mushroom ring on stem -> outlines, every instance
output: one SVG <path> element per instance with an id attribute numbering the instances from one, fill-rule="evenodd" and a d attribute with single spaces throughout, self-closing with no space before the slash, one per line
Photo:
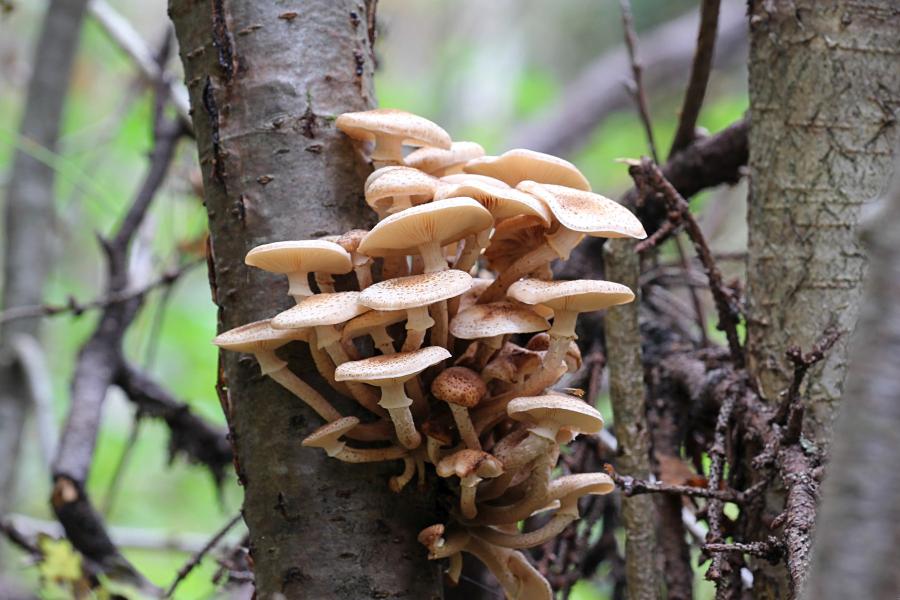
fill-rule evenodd
<path id="1" fill-rule="evenodd" d="M 477 487 L 478 483 L 487 478 L 496 478 L 503 474 L 503 464 L 491 454 L 479 450 L 465 449 L 444 458 L 437 465 L 437 474 L 441 477 L 446 478 L 456 475 L 460 480 L 461 489 L 460 500 L 460 511 L 465 518 L 472 519 L 477 515 L 476 498 Z"/>
<path id="2" fill-rule="evenodd" d="M 353 268 L 351 256 L 344 248 L 334 242 L 322 240 L 309 240 L 305 241 L 284 241 L 265 244 L 251 249 L 245 257 L 245 263 L 269 272 L 287 275 L 289 286 L 289 293 L 298 303 L 315 293 L 309 288 L 308 277 L 309 273 L 323 273 L 328 275 L 349 273 Z"/>
<path id="3" fill-rule="evenodd" d="M 642 239 L 646 237 L 646 233 L 638 218 L 625 207 L 615 201 L 593 193 L 555 185 L 539 184 L 532 181 L 524 181 L 516 188 L 534 196 L 545 203 L 550 209 L 556 221 L 555 227 L 545 234 L 545 243 L 520 258 L 500 274 L 495 282 L 480 298 L 479 303 L 486 303 L 501 299 L 506 294 L 506 290 L 517 280 L 543 268 L 557 258 L 566 260 L 572 251 L 585 236 L 613 238 L 628 237 Z"/>
<path id="4" fill-rule="evenodd" d="M 345 363 L 337 367 L 335 374 L 337 381 L 350 381 L 378 386 L 383 393 L 378 405 L 387 410 L 394 425 L 396 434 L 400 442 L 405 448 L 412 449 L 420 445 L 421 437 L 415 427 L 411 411 L 412 400 L 405 394 L 404 383 L 430 366 L 441 362 L 452 356 L 446 349 L 438 347 L 427 347 L 411 352 L 404 352 L 374 357 Z"/>
<path id="5" fill-rule="evenodd" d="M 628 303 L 634 300 L 634 294 L 628 287 L 618 283 L 596 280 L 547 281 L 534 279 L 526 279 L 514 283 L 508 290 L 509 297 L 527 304 L 534 305 L 538 304 L 551 308 L 554 312 L 553 326 L 549 329 L 550 343 L 543 360 L 544 367 L 554 366 L 564 359 L 569 349 L 570 342 L 577 338 L 575 330 L 577 318 L 580 313 L 601 310 L 614 306 Z"/>
<path id="6" fill-rule="evenodd" d="M 430 146 L 447 149 L 451 148 L 452 140 L 445 130 L 427 119 L 405 111 L 385 108 L 366 111 L 343 113 L 335 121 L 335 126 L 351 138 L 367 142 L 374 142 L 371 158 L 376 167 L 388 165 L 399 165 L 403 163 L 403 145 L 420 146 Z"/>

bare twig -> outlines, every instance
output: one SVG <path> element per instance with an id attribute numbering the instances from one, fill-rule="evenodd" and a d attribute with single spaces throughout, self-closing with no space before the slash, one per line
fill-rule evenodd
<path id="1" fill-rule="evenodd" d="M 731 502 L 739 504 L 745 501 L 744 494 L 740 491 L 728 489 L 714 489 L 692 486 L 668 484 L 657 481 L 648 481 L 620 475 L 608 464 L 607 472 L 626 496 L 654 493 L 711 499 L 715 499 L 724 502 Z"/>
<path id="2" fill-rule="evenodd" d="M 204 259 L 189 262 L 167 271 L 154 280 L 141 287 L 113 292 L 96 299 L 84 302 L 80 302 L 70 297 L 66 304 L 46 304 L 15 307 L 0 312 L 0 323 L 20 319 L 38 317 L 49 317 L 69 313 L 77 317 L 90 310 L 106 308 L 113 304 L 125 302 L 146 296 L 150 292 L 160 288 L 168 288 L 178 281 L 181 277 L 194 268 L 205 263 Z"/>
<path id="3" fill-rule="evenodd" d="M 689 145 L 696 138 L 696 123 L 703 103 L 712 66 L 718 27 L 720 7 L 720 0 L 703 0 L 700 9 L 700 27 L 688 85 L 682 106 L 680 118 L 669 154 L 671 156 Z"/>
<path id="4" fill-rule="evenodd" d="M 709 543 L 702 546 L 702 550 L 710 554 L 717 553 L 721 553 L 734 552 L 746 554 L 766 559 L 774 563 L 782 558 L 784 551 L 784 543 L 774 537 L 770 536 L 769 540 L 746 543 Z"/>
<path id="5" fill-rule="evenodd" d="M 727 390 L 717 417 L 713 443 L 708 452 L 710 463 L 707 488 L 711 491 L 719 489 L 725 462 L 725 446 L 732 414 L 739 394 Z M 707 544 L 724 542 L 724 537 L 722 530 L 723 508 L 724 502 L 719 499 L 712 499 L 707 508 L 707 520 L 709 527 L 706 540 Z M 712 563 L 707 573 L 707 578 L 716 582 L 717 587 L 723 584 L 722 556 L 714 553 Z"/>
<path id="6" fill-rule="evenodd" d="M 625 45 L 627 50 L 633 79 L 631 91 L 638 109 L 639 116 L 646 136 L 649 149 L 654 161 L 659 162 L 653 133 L 646 92 L 642 77 L 643 66 L 639 58 L 637 36 L 634 28 L 630 0 L 620 0 Z"/>
<path id="7" fill-rule="evenodd" d="M 193 555 L 179 570 L 174 580 L 165 593 L 165 597 L 171 597 L 179 585 L 202 560 L 204 556 L 217 546 L 227 533 L 243 518 L 240 512 L 234 516 L 217 532 L 210 538 L 206 545 Z"/>

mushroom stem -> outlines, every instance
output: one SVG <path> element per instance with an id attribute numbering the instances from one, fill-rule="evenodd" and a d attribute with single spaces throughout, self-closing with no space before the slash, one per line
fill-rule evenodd
<path id="1" fill-rule="evenodd" d="M 421 491 L 427 487 L 426 452 L 420 447 L 413 452 L 416 465 L 416 469 L 418 478 L 418 487 Z"/>
<path id="2" fill-rule="evenodd" d="M 291 392 L 305 403 L 322 418 L 326 421 L 330 422 L 341 418 L 342 416 L 330 403 L 330 402 L 309 385 L 297 376 L 285 365 L 283 368 L 267 373 L 267 375 L 283 387 Z"/>
<path id="3" fill-rule="evenodd" d="M 520 258 L 498 276 L 494 282 L 488 287 L 478 300 L 478 304 L 484 304 L 500 300 L 504 298 L 509 287 L 523 277 L 543 267 L 557 258 L 567 259 L 572 250 L 585 235 L 562 227 L 556 233 L 546 236 L 545 243 Z"/>
<path id="4" fill-rule="evenodd" d="M 412 449 L 418 447 L 421 442 L 421 436 L 416 430 L 412 415 L 409 408 L 414 402 L 406 395 L 403 382 L 392 381 L 381 386 L 382 392 L 382 397 L 378 404 L 387 410 L 394 425 L 398 439 L 405 448 Z"/>
<path id="5" fill-rule="evenodd" d="M 508 599 L 514 599 L 518 597 L 519 587 L 519 579 L 509 569 L 509 560 L 508 553 L 513 551 L 495 547 L 486 542 L 475 537 L 470 538 L 464 549 L 483 563 L 498 581 Z"/>
<path id="6" fill-rule="evenodd" d="M 412 207 L 411 198 L 409 195 L 397 195 L 393 197 L 393 201 L 392 206 L 388 209 L 387 214 L 389 215 L 397 213 L 401 211 Z"/>
<path id="7" fill-rule="evenodd" d="M 371 262 L 366 262 L 365 264 L 354 267 L 354 272 L 356 276 L 359 291 L 362 291 L 368 287 L 373 283 L 373 279 L 371 269 Z"/>
<path id="8" fill-rule="evenodd" d="M 546 388 L 554 384 L 567 371 L 565 366 L 561 361 L 557 369 L 545 368 L 540 370 L 520 385 L 515 386 L 510 390 L 481 404 L 472 416 L 476 432 L 480 435 L 506 416 L 506 408 L 510 401 L 517 397 L 524 396 L 529 396 L 541 393 Z"/>
<path id="9" fill-rule="evenodd" d="M 315 277 L 316 283 L 321 293 L 334 293 L 335 291 L 333 278 L 330 274 L 322 272 L 316 272 Z"/>
<path id="10" fill-rule="evenodd" d="M 395 493 L 399 493 L 412 479 L 416 471 L 416 464 L 412 457 L 408 455 L 403 456 L 404 466 L 403 472 L 399 475 L 391 477 L 389 481 L 389 489 Z"/>
<path id="11" fill-rule="evenodd" d="M 406 256 L 402 255 L 390 256 L 384 257 L 382 267 L 382 281 L 401 277 L 409 275 L 409 265 Z"/>
<path id="12" fill-rule="evenodd" d="M 378 135 L 375 139 L 375 144 L 371 156 L 372 161 L 375 169 L 381 168 L 385 166 L 402 165 L 403 149 L 402 139 L 398 137 L 389 135 Z"/>
<path id="13" fill-rule="evenodd" d="M 376 347 L 383 354 L 394 354 L 396 351 L 394 345 L 394 341 L 387 332 L 385 327 L 376 327 L 370 331 L 370 334 Z"/>
<path id="14" fill-rule="evenodd" d="M 466 237 L 463 250 L 453 268 L 469 272 L 477 262 L 483 250 L 488 244 L 490 240 L 490 228 L 477 233 Z"/>
<path id="15" fill-rule="evenodd" d="M 435 324 L 431 333 L 432 337 L 431 341 L 431 345 L 444 347 L 449 349 L 448 326 L 449 318 L 447 302 L 446 300 L 436 302 L 432 306 L 432 312 Z"/>
<path id="16" fill-rule="evenodd" d="M 308 272 L 302 271 L 304 272 L 293 272 L 287 273 L 287 275 L 289 286 L 288 294 L 292 296 L 297 303 L 301 302 L 304 298 L 315 295 L 309 285 L 308 276 Z"/>
<path id="17" fill-rule="evenodd" d="M 562 361 L 564 361 L 571 342 L 577 339 L 575 329 L 578 313 L 571 311 L 561 311 L 556 311 L 553 321 L 553 326 L 549 331 L 550 341 L 549 346 L 542 360 L 543 367 L 547 368 L 557 365 Z"/>
<path id="18" fill-rule="evenodd" d="M 465 477 L 461 482 L 460 491 L 460 510 L 462 515 L 467 519 L 474 519 L 477 515 L 476 497 L 477 495 L 477 485 L 482 479 L 476 476 Z"/>
<path id="19" fill-rule="evenodd" d="M 447 577 L 453 586 L 458 585 L 463 567 L 463 560 L 460 552 L 453 554 L 449 557 L 449 564 L 446 573 Z"/>
<path id="20" fill-rule="evenodd" d="M 328 354 L 316 343 L 315 339 L 311 339 L 309 345 L 310 353 L 317 370 L 333 389 L 346 396 L 353 396 L 345 383 L 336 381 L 334 375 L 335 365 Z"/>
<path id="21" fill-rule="evenodd" d="M 468 449 L 481 450 L 481 446 L 478 435 L 475 430 L 466 407 L 458 405 L 452 403 L 448 403 L 459 433 L 462 440 Z"/>
<path id="22" fill-rule="evenodd" d="M 429 313 L 428 306 L 420 306 L 407 309 L 407 315 L 408 319 L 406 324 L 407 336 L 402 348 L 402 352 L 407 352 L 417 350 L 421 347 L 427 330 L 435 325 L 435 321 L 431 317 Z"/>
<path id="23" fill-rule="evenodd" d="M 565 511 L 558 511 L 545 525 L 531 532 L 512 534 L 499 531 L 490 527 L 479 527 L 471 530 L 472 534 L 492 544 L 503 547 L 519 549 L 530 548 L 543 544 L 563 532 L 568 525 L 578 519 L 578 515 Z"/>
<path id="24" fill-rule="evenodd" d="M 325 350 L 336 366 L 349 362 L 350 358 L 342 346 L 340 334 L 332 324 L 327 326 L 319 326 L 315 327 L 317 345 Z M 384 416 L 384 412 L 379 406 L 379 401 L 374 391 L 362 384 L 355 382 L 345 382 L 352 396 L 361 406 L 380 416 Z"/>
<path id="25" fill-rule="evenodd" d="M 440 244 L 436 241 L 431 241 L 417 247 L 424 263 L 424 273 L 432 273 L 447 270 L 447 262 Z"/>

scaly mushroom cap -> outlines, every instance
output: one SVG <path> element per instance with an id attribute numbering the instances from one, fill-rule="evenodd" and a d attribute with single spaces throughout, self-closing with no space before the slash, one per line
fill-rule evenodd
<path id="1" fill-rule="evenodd" d="M 345 447 L 345 443 L 338 439 L 358 425 L 360 422 L 358 418 L 352 416 L 348 416 L 328 423 L 320 427 L 313 432 L 302 441 L 301 445 L 307 447 L 323 448 L 329 456 L 332 457 L 339 453 Z"/>
<path id="2" fill-rule="evenodd" d="M 354 381 L 376 385 L 380 382 L 409 378 L 419 373 L 429 367 L 451 357 L 450 353 L 445 349 L 437 346 L 432 346 L 413 351 L 378 356 L 356 361 L 346 362 L 337 367 L 335 371 L 335 380 L 340 381 Z"/>
<path id="3" fill-rule="evenodd" d="M 359 247 L 360 251 L 370 256 L 391 256 L 415 254 L 418 246 L 433 242 L 443 246 L 490 228 L 494 222 L 491 214 L 481 204 L 470 198 L 453 198 L 414 207 L 392 215 L 379 222 L 362 241 Z"/>
<path id="4" fill-rule="evenodd" d="M 366 203 L 374 210 L 379 213 L 387 211 L 391 208 L 394 198 L 398 196 L 408 196 L 413 205 L 421 204 L 429 201 L 433 198 L 438 185 L 438 180 L 432 176 L 412 168 L 402 167 L 393 168 L 365 186 L 365 193 Z"/>
<path id="5" fill-rule="evenodd" d="M 442 371 L 433 381 L 431 387 L 432 394 L 439 400 L 467 408 L 476 407 L 487 392 L 487 387 L 477 372 L 464 367 L 451 367 Z"/>
<path id="6" fill-rule="evenodd" d="M 250 353 L 254 354 L 259 351 L 269 351 L 274 350 L 294 340 L 308 341 L 310 330 L 306 329 L 290 330 L 282 330 L 274 329 L 271 325 L 271 319 L 253 322 L 224 332 L 215 337 L 212 343 L 223 349 L 238 352 Z"/>
<path id="7" fill-rule="evenodd" d="M 516 260 L 545 243 L 545 226 L 542 220 L 537 217 L 526 215 L 520 215 L 499 221 L 495 225 L 490 244 L 484 254 L 488 268 L 500 274 L 510 267 Z"/>
<path id="8" fill-rule="evenodd" d="M 320 240 L 309 240 L 307 241 L 284 241 L 265 244 L 251 249 L 245 257 L 245 264 L 274 273 L 311 272 L 320 272 L 332 274 L 343 274 L 352 271 L 352 264 L 350 254 L 335 242 Z"/>
<path id="9" fill-rule="evenodd" d="M 352 319 L 345 324 L 342 329 L 342 337 L 345 339 L 352 339 L 366 335 L 377 328 L 386 327 L 401 322 L 407 318 L 407 314 L 405 310 L 388 311 L 381 311 L 373 310 L 358 316 Z"/>
<path id="10" fill-rule="evenodd" d="M 503 345 L 500 351 L 482 370 L 482 374 L 485 379 L 495 379 L 508 383 L 516 383 L 522 380 L 524 376 L 536 371 L 541 367 L 542 357 L 538 352 L 508 342 Z"/>
<path id="11" fill-rule="evenodd" d="M 277 329 L 288 329 L 332 325 L 343 323 L 359 315 L 369 311 L 369 307 L 359 303 L 360 292 L 350 291 L 344 292 L 318 294 L 306 298 L 293 307 L 277 315 L 272 321 L 272 326 Z"/>
<path id="12" fill-rule="evenodd" d="M 564 186 L 538 183 L 527 180 L 518 184 L 517 189 L 532 195 L 545 203 L 562 226 L 568 229 L 594 237 L 620 238 L 627 237 L 642 239 L 647 237 L 645 230 L 636 216 L 629 210 L 617 202 L 601 195 Z"/>
<path id="13" fill-rule="evenodd" d="M 416 146 L 430 146 L 449 149 L 452 142 L 448 133 L 442 128 L 428 119 L 405 111 L 386 108 L 380 108 L 367 111 L 346 113 L 339 115 L 335 122 L 336 127 L 352 138 L 364 141 L 373 141 L 380 137 L 399 139 L 401 144 Z"/>
<path id="14" fill-rule="evenodd" d="M 394 170 L 402 169 L 406 168 L 401 165 L 389 165 L 374 170 L 367 178 L 363 188 L 364 190 L 368 188 L 374 181 L 383 175 Z"/>
<path id="15" fill-rule="evenodd" d="M 421 148 L 409 154 L 404 161 L 406 165 L 432 175 L 440 176 L 450 173 L 459 173 L 463 165 L 470 160 L 484 156 L 486 151 L 480 144 L 468 141 L 452 142 L 450 149 L 434 148 Z"/>
<path id="16" fill-rule="evenodd" d="M 473 474 L 482 478 L 494 478 L 500 476 L 503 472 L 503 466 L 501 462 L 489 453 L 479 450 L 463 449 L 441 460 L 436 467 L 437 472 L 440 477 L 447 478 L 454 475 L 462 479 Z"/>
<path id="17" fill-rule="evenodd" d="M 617 283 L 599 280 L 583 280 L 549 281 L 534 279 L 523 279 L 509 287 L 508 296 L 526 304 L 541 304 L 556 311 L 587 312 L 605 309 L 617 305 L 628 303 L 634 300 L 634 294 L 628 287 Z"/>
<path id="18" fill-rule="evenodd" d="M 469 274 L 459 270 L 450 269 L 445 271 L 389 279 L 370 286 L 361 293 L 359 301 L 366 306 L 382 311 L 407 309 L 428 305 L 460 295 L 472 286 L 472 278 Z"/>
<path id="19" fill-rule="evenodd" d="M 473 278 L 471 287 L 467 291 L 463 293 L 460 299 L 459 308 L 460 311 L 464 310 L 469 307 L 475 305 L 480 295 L 493 283 L 494 279 L 477 277 Z"/>
<path id="20" fill-rule="evenodd" d="M 445 529 L 444 525 L 440 524 L 435 524 L 424 529 L 417 535 L 417 541 L 431 551 L 433 548 L 438 547 L 443 543 L 443 537 Z"/>
<path id="21" fill-rule="evenodd" d="M 360 266 L 369 261 L 369 258 L 359 253 L 358 252 L 358 247 L 362 240 L 368 232 L 368 230 L 360 229 L 354 229 L 344 233 L 335 240 L 335 243 L 342 247 L 345 251 L 349 253 L 354 266 Z"/>
<path id="22" fill-rule="evenodd" d="M 550 325 L 546 320 L 529 308 L 508 302 L 497 302 L 486 304 L 474 305 L 457 314 L 450 323 L 450 332 L 454 337 L 462 339 L 473 339 L 488 338 L 500 335 L 531 333 L 548 329 Z"/>
<path id="23" fill-rule="evenodd" d="M 486 175 L 499 179 L 514 187 L 521 181 L 530 180 L 543 183 L 556 184 L 587 191 L 591 189 L 590 184 L 581 172 L 571 163 L 563 159 L 550 155 L 525 149 L 513 149 L 498 157 L 487 156 L 469 161 L 463 169 L 467 173 Z"/>
<path id="24" fill-rule="evenodd" d="M 552 218 L 550 211 L 544 203 L 527 193 L 508 187 L 500 187 L 472 180 L 456 185 L 442 184 L 436 191 L 434 196 L 435 200 L 453 197 L 466 197 L 474 199 L 487 209 L 493 216 L 496 221 L 522 215 L 528 215 L 540 219 L 544 226 L 550 226 Z"/>
<path id="25" fill-rule="evenodd" d="M 581 400 L 571 397 L 555 395 L 545 395 L 541 396 L 522 397 L 512 400 L 507 406 L 507 413 L 512 419 L 525 422 L 534 425 L 551 422 L 558 427 L 564 427 L 574 433 L 595 433 L 601 430 L 604 423 L 602 417 L 598 411 Z"/>

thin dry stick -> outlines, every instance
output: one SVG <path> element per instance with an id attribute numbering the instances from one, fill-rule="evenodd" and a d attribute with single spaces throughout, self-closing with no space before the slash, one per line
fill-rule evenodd
<path id="1" fill-rule="evenodd" d="M 651 155 L 655 162 L 659 162 L 652 127 L 652 122 L 650 117 L 646 93 L 642 77 L 643 66 L 638 53 L 638 42 L 634 27 L 631 8 L 629 0 L 620 0 L 625 43 L 629 58 L 633 80 L 630 90 L 637 106 L 640 119 L 644 129 Z"/>
<path id="2" fill-rule="evenodd" d="M 179 570 L 175 579 L 165 593 L 166 598 L 171 597 L 180 584 L 211 550 L 215 548 L 228 532 L 243 518 L 240 512 L 231 518 L 222 528 L 211 537 L 207 544 L 191 557 Z"/>
<path id="3" fill-rule="evenodd" d="M 727 390 L 718 415 L 716 423 L 713 443 L 708 452 L 710 463 L 707 489 L 711 491 L 718 490 L 723 473 L 725 460 L 725 445 L 731 417 L 738 395 L 731 390 Z M 723 543 L 722 522 L 724 501 L 713 498 L 709 503 L 707 510 L 707 518 L 709 529 L 706 539 L 707 544 Z M 714 553 L 710 568 L 707 573 L 707 579 L 715 581 L 718 588 L 722 581 L 722 564 L 723 556 L 719 553 Z"/>
<path id="4" fill-rule="evenodd" d="M 689 81 L 681 111 L 681 115 L 674 139 L 669 153 L 670 157 L 690 144 L 696 138 L 696 123 L 704 100 L 713 60 L 718 27 L 720 0 L 703 0 L 700 12 L 701 19 L 696 48 Z"/>

